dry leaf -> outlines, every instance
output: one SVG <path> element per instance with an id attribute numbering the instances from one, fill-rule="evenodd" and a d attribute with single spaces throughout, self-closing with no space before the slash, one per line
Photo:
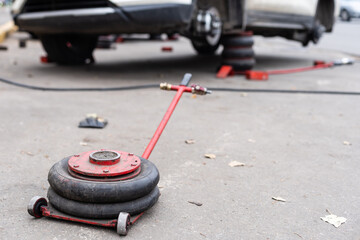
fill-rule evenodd
<path id="1" fill-rule="evenodd" d="M 349 143 L 351 142 L 345 141 L 343 143 L 344 145 L 348 145 L 348 146 L 353 144 Z"/>
<path id="2" fill-rule="evenodd" d="M 211 159 L 215 159 L 216 157 L 216 155 L 214 154 L 205 154 L 204 156 L 207 158 Z"/>
<path id="3" fill-rule="evenodd" d="M 30 156 L 34 156 L 35 155 L 31 152 L 25 151 L 21 151 L 22 154 L 26 154 Z"/>
<path id="4" fill-rule="evenodd" d="M 282 202 L 286 202 L 286 200 L 280 197 L 272 197 L 273 200 Z"/>
<path id="5" fill-rule="evenodd" d="M 87 146 L 89 144 L 85 142 L 80 142 L 80 145 L 85 146 Z"/>
<path id="6" fill-rule="evenodd" d="M 196 141 L 193 139 L 189 139 L 184 141 L 186 142 L 184 143 L 189 144 L 194 144 Z"/>
<path id="7" fill-rule="evenodd" d="M 253 143 L 255 143 L 257 141 L 253 139 L 248 139 L 248 142 Z"/>
<path id="8" fill-rule="evenodd" d="M 233 161 L 228 164 L 230 167 L 240 167 L 245 166 L 245 164 L 237 161 Z"/>
<path id="9" fill-rule="evenodd" d="M 326 215 L 325 217 L 321 217 L 321 221 L 322 220 L 331 224 L 337 228 L 342 224 L 346 222 L 347 220 L 347 219 L 343 217 L 339 217 L 333 214 L 329 214 L 331 215 Z"/>

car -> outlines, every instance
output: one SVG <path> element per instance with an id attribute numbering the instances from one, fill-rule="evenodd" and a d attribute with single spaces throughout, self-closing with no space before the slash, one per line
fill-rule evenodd
<path id="1" fill-rule="evenodd" d="M 336 0 L 182 0 L 16 0 L 12 9 L 14 21 L 20 30 L 29 32 L 38 36 L 49 58 L 60 64 L 81 64 L 92 62 L 92 55 L 97 43 L 98 36 L 109 34 L 122 34 L 145 33 L 153 35 L 164 33 L 169 35 L 178 33 L 190 39 L 195 50 L 200 54 L 215 54 L 220 45 L 224 46 L 221 64 L 230 65 L 239 70 L 250 69 L 255 65 L 252 34 L 269 37 L 278 36 L 301 42 L 305 46 L 312 42 L 317 43 L 324 32 L 331 32 L 337 15 L 338 4 Z"/>
<path id="2" fill-rule="evenodd" d="M 360 18 L 360 0 L 341 0 L 340 3 L 340 15 L 339 15 L 342 21 L 351 21 L 352 18 Z"/>

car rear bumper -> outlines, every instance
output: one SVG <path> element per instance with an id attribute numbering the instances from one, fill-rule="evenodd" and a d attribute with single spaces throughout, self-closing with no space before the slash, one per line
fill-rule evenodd
<path id="1" fill-rule="evenodd" d="M 158 33 L 179 31 L 187 27 L 190 23 L 193 9 L 192 5 L 184 4 L 154 4 L 150 5 L 144 5 L 117 7 L 108 7 L 79 9 L 50 11 L 26 13 L 20 14 L 14 17 L 15 23 L 19 26 L 20 30 L 42 34 L 78 33 L 83 34 L 98 34 L 121 33 Z"/>

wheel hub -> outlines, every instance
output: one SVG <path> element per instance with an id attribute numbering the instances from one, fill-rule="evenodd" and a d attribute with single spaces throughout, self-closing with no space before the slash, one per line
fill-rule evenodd
<path id="1" fill-rule="evenodd" d="M 69 170 L 78 174 L 81 175 L 96 177 L 115 177 L 128 174 L 134 172 L 140 168 L 141 164 L 140 158 L 131 153 L 119 151 L 109 150 L 101 149 L 103 150 L 86 152 L 71 157 L 68 162 L 68 166 Z"/>

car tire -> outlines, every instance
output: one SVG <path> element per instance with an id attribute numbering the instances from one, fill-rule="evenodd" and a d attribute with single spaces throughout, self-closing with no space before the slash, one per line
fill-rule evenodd
<path id="1" fill-rule="evenodd" d="M 48 189 L 48 198 L 51 205 L 60 211 L 70 215 L 83 218 L 98 219 L 116 219 L 120 212 L 125 212 L 131 215 L 135 215 L 143 212 L 152 207 L 158 200 L 160 193 L 158 187 L 156 187 L 147 195 L 142 197 L 128 202 L 116 203 L 92 203 L 80 202 L 67 199 L 63 197 L 58 194 L 51 188 Z"/>
<path id="2" fill-rule="evenodd" d="M 195 38 L 191 39 L 191 42 L 193 47 L 197 52 L 198 54 L 203 55 L 213 55 L 219 47 L 220 43 L 220 41 L 219 41 L 214 45 L 212 45 L 205 37 L 203 38 Z"/>
<path id="3" fill-rule="evenodd" d="M 351 17 L 348 11 L 344 9 L 342 11 L 341 9 L 340 16 L 341 20 L 344 21 L 351 21 Z"/>
<path id="4" fill-rule="evenodd" d="M 146 159 L 141 158 L 141 172 L 136 176 L 126 180 L 106 182 L 92 181 L 76 178 L 69 173 L 68 166 L 68 161 L 70 157 L 68 157 L 54 164 L 50 170 L 48 176 L 48 181 L 50 185 L 54 190 L 58 194 L 65 198 L 77 201 L 91 203 L 114 203 L 130 201 L 144 196 L 150 193 L 155 188 L 159 181 L 159 172 L 155 165 Z"/>
<path id="5" fill-rule="evenodd" d="M 94 59 L 92 54 L 97 44 L 97 36 L 87 35 L 41 35 L 40 39 L 44 49 L 48 55 L 49 60 L 57 63 L 61 65 L 80 65 L 88 63 L 93 63 Z"/>

